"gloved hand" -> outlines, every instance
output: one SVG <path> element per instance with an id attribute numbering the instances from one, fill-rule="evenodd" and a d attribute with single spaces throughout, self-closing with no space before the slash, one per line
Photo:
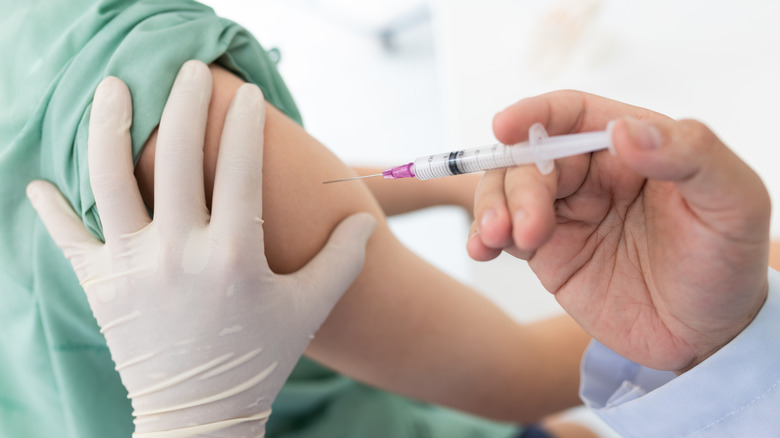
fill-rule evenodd
<path id="1" fill-rule="evenodd" d="M 103 225 L 105 244 L 91 235 L 53 184 L 38 180 L 28 185 L 28 195 L 42 220 L 75 269 L 133 405 L 137 437 L 230 436 L 263 436 L 272 402 L 317 329 L 362 268 L 365 245 L 376 224 L 369 214 L 356 214 L 344 220 L 333 233 L 325 248 L 306 266 L 292 275 L 275 275 L 265 260 L 262 221 L 262 168 L 265 103 L 259 88 L 248 84 L 238 89 L 226 119 L 219 152 L 211 215 L 205 204 L 202 164 L 202 148 L 211 89 L 211 75 L 205 64 L 191 60 L 180 70 L 161 120 L 157 147 L 154 221 L 150 220 L 135 181 L 130 150 L 131 99 L 127 88 L 118 78 L 105 78 L 96 91 L 90 120 L 89 149 L 90 179 Z"/>

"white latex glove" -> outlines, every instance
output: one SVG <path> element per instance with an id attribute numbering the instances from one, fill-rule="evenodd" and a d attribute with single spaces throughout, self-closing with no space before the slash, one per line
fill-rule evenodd
<path id="1" fill-rule="evenodd" d="M 202 166 L 202 150 L 212 78 L 205 64 L 191 60 L 182 68 L 173 87 L 161 121 L 156 153 L 154 221 L 150 220 L 135 181 L 130 150 L 131 99 L 126 85 L 116 78 L 105 78 L 96 91 L 90 120 L 89 151 L 90 179 L 103 225 L 105 244 L 91 235 L 56 188 L 48 182 L 36 181 L 28 185 L 28 195 L 51 235 L 73 264 L 133 405 L 137 437 L 229 436 L 234 437 L 263 437 L 270 406 L 315 332 L 362 268 L 366 243 L 376 223 L 369 214 L 352 215 L 337 226 L 325 248 L 306 266 L 292 275 L 276 275 L 270 270 L 264 255 L 261 190 L 265 102 L 258 87 L 246 84 L 238 90 L 227 115 L 219 153 L 211 214 L 206 208 Z"/>

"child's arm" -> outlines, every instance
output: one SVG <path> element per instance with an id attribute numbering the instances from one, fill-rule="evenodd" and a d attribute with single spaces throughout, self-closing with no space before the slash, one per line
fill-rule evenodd
<path id="1" fill-rule="evenodd" d="M 321 181 L 342 178 L 350 171 L 330 152 L 279 111 L 268 104 L 266 124 L 263 193 L 265 229 L 265 251 L 271 268 L 280 274 L 297 270 L 318 252 L 337 223 L 354 212 L 369 211 L 380 223 L 368 245 L 365 268 L 312 341 L 307 355 L 354 378 L 405 395 L 504 420 L 528 421 L 579 403 L 577 392 L 580 358 L 589 338 L 572 321 L 563 317 L 526 326 L 519 325 L 482 296 L 421 260 L 397 241 L 386 226 L 382 210 L 363 182 L 323 185 Z M 205 173 L 208 194 L 211 190 L 219 140 L 228 104 L 242 81 L 222 68 L 213 67 L 214 88 L 205 145 Z M 147 204 L 151 205 L 155 138 L 151 137 L 135 170 Z"/>
<path id="2" fill-rule="evenodd" d="M 772 268 L 776 270 L 780 270 L 780 240 L 773 240 L 770 245 L 770 253 L 769 264 Z"/>
<path id="3" fill-rule="evenodd" d="M 429 207 L 441 205 L 453 205 L 461 207 L 471 216 L 476 189 L 482 174 L 478 173 L 468 174 L 422 181 L 413 178 L 394 180 L 388 180 L 378 177 L 364 179 L 365 183 L 379 203 L 386 215 L 391 216 Z M 352 167 L 357 175 L 369 175 L 381 173 L 384 168 L 364 167 Z"/>

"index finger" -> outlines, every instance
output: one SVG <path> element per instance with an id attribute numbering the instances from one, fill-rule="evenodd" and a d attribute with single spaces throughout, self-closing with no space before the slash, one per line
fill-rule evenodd
<path id="1" fill-rule="evenodd" d="M 487 247 L 491 242 L 484 240 L 497 232 L 504 238 L 510 233 L 513 245 L 528 255 L 549 239 L 554 231 L 556 215 L 554 209 L 555 200 L 573 194 L 583 182 L 590 169 L 590 160 L 588 156 L 575 156 L 555 161 L 557 172 L 546 175 L 542 174 L 533 166 L 521 166 L 508 169 L 501 189 L 485 189 L 494 193 L 479 191 L 475 205 L 475 216 L 481 225 L 480 236 Z M 494 132 L 498 140 L 505 144 L 515 144 L 528 139 L 530 127 L 537 122 L 543 124 L 550 135 L 556 135 L 601 130 L 605 129 L 608 122 L 622 115 L 631 114 L 638 118 L 661 117 L 660 115 L 644 109 L 586 93 L 571 91 L 559 91 L 521 100 L 496 115 L 494 119 Z M 511 224 L 492 223 L 485 219 L 485 211 L 502 211 L 502 215 L 511 218 Z"/>
<path id="2" fill-rule="evenodd" d="M 528 139 L 528 129 L 536 122 L 542 123 L 550 135 L 557 135 L 604 130 L 608 122 L 621 116 L 630 116 L 640 120 L 645 119 L 660 119 L 669 120 L 669 118 L 653 111 L 583 92 L 566 90 L 553 92 L 523 99 L 503 110 L 494 117 L 493 128 L 497 139 L 505 144 L 514 144 Z"/>
<path id="3" fill-rule="evenodd" d="M 238 89 L 227 114 L 221 139 L 213 192 L 211 224 L 239 231 L 243 234 L 247 231 L 247 225 L 253 228 L 262 217 L 262 175 L 265 114 L 265 101 L 261 91 L 255 84 L 244 84 Z"/>
<path id="4" fill-rule="evenodd" d="M 667 116 L 642 108 L 584 92 L 565 90 L 539 95 L 521 100 L 497 114 L 493 121 L 494 134 L 499 141 L 506 144 L 512 144 L 524 141 L 528 138 L 528 131 L 534 123 L 542 123 L 550 135 L 561 135 L 573 133 L 598 131 L 606 129 L 608 122 L 624 116 L 630 116 L 640 120 L 670 120 Z M 559 170 L 557 177 L 557 193 L 553 193 L 554 198 L 565 197 L 576 191 L 587 175 L 591 164 L 587 156 L 575 156 L 556 160 L 556 166 Z M 539 184 L 548 186 L 552 183 L 542 175 L 538 175 Z M 529 184 L 533 183 L 533 178 L 525 182 Z"/>
<path id="5" fill-rule="evenodd" d="M 205 224 L 208 220 L 208 211 L 206 206 L 203 167 L 203 149 L 209 103 L 211 98 L 212 82 L 211 74 L 207 66 L 199 61 L 188 61 L 182 67 L 175 80 L 161 118 L 156 148 L 154 177 L 155 221 L 163 227 L 175 229 L 194 224 Z"/>
<path id="6" fill-rule="evenodd" d="M 108 77 L 101 82 L 97 88 L 91 110 L 88 139 L 88 155 L 90 182 L 102 223 L 105 239 L 110 240 L 122 234 L 135 232 L 149 223 L 150 219 L 141 197 L 135 177 L 131 149 L 131 139 L 129 131 L 132 119 L 132 104 L 128 87 L 116 77 Z"/>

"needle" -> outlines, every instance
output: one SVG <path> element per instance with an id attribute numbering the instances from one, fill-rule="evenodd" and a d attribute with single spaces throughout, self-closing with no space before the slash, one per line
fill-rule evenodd
<path id="1" fill-rule="evenodd" d="M 378 174 L 368 175 L 342 179 L 336 180 L 327 181 L 323 182 L 323 184 L 327 184 L 331 183 L 347 181 L 361 179 L 375 177 L 380 176 L 384 176 L 382 175 L 384 174 L 380 173 Z"/>

